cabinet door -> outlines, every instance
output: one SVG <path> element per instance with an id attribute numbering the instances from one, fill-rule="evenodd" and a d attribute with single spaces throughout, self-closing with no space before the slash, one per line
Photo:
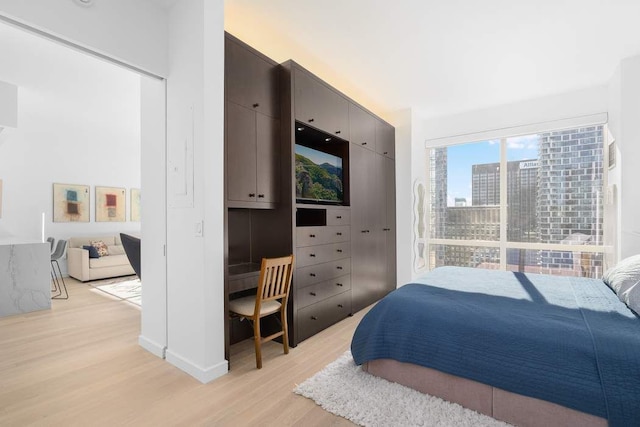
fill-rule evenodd
<path id="1" fill-rule="evenodd" d="M 279 120 L 262 114 L 256 113 L 256 152 L 257 158 L 256 173 L 257 181 L 256 185 L 257 191 L 256 197 L 258 202 L 267 202 L 274 203 L 278 201 L 279 197 L 278 191 L 279 187 L 280 161 Z"/>
<path id="2" fill-rule="evenodd" d="M 294 68 L 293 72 L 294 80 L 294 110 L 295 119 L 303 123 L 309 124 L 314 127 L 318 127 L 322 120 L 319 116 L 317 103 L 322 89 L 321 84 L 317 82 L 308 74 L 301 70 Z"/>
<path id="3" fill-rule="evenodd" d="M 279 118 L 279 107 L 278 70 L 277 66 L 264 59 L 249 48 L 225 37 L 225 90 L 227 99 L 257 112 Z"/>
<path id="4" fill-rule="evenodd" d="M 351 231 L 352 288 L 353 308 L 354 312 L 363 308 L 375 301 L 376 289 L 378 281 L 377 265 L 376 267 L 378 249 L 375 244 L 374 209 L 371 204 L 375 177 L 375 158 L 376 154 L 372 151 L 355 144 L 350 144 L 351 151 L 350 156 L 351 168 L 350 172 L 351 186 Z"/>
<path id="5" fill-rule="evenodd" d="M 349 141 L 354 144 L 362 146 L 371 150 L 375 150 L 376 132 L 376 121 L 375 117 L 365 111 L 361 108 L 354 104 L 349 104 L 349 120 L 350 132 Z"/>
<path id="6" fill-rule="evenodd" d="M 348 140 L 349 106 L 348 101 L 339 94 L 322 83 L 308 73 L 300 69 L 294 68 L 294 114 L 296 120 L 328 133 Z"/>
<path id="7" fill-rule="evenodd" d="M 384 165 L 385 192 L 386 198 L 386 212 L 384 232 L 385 232 L 385 266 L 386 264 L 385 284 L 386 292 L 389 292 L 397 288 L 396 261 L 396 224 L 395 169 L 395 160 L 388 158 L 384 158 Z"/>
<path id="8" fill-rule="evenodd" d="M 380 154 L 393 159 L 395 158 L 395 128 L 386 123 L 376 119 L 376 151 Z"/>
<path id="9" fill-rule="evenodd" d="M 256 183 L 256 168 L 257 164 L 256 153 L 256 112 L 231 102 L 226 102 L 226 145 L 227 199 L 231 201 L 255 201 L 257 192 Z"/>

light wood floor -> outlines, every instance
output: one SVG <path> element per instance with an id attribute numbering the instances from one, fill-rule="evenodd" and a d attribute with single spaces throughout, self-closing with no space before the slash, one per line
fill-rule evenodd
<path id="1" fill-rule="evenodd" d="M 136 306 L 108 297 L 88 285 L 67 278 L 70 300 L 53 300 L 53 309 L 0 319 L 0 426 L 44 425 L 49 426 L 119 426 L 123 425 L 184 426 L 353 426 L 351 422 L 326 412 L 310 400 L 292 393 L 294 386 L 314 374 L 347 350 L 354 330 L 366 309 L 292 348 L 288 356 L 283 354 L 281 344 L 270 342 L 263 347 L 263 369 L 256 370 L 252 341 L 248 340 L 231 347 L 232 371 L 209 384 L 202 384 L 187 374 L 142 349 L 137 343 L 140 321 L 140 310 Z"/>

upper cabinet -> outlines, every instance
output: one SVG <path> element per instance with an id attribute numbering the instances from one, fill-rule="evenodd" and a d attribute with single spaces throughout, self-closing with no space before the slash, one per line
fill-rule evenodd
<path id="1" fill-rule="evenodd" d="M 367 148 L 371 150 L 375 150 L 376 144 L 376 129 L 377 119 L 372 115 L 360 107 L 350 102 L 349 109 L 349 116 L 350 134 L 349 141 L 354 144 Z"/>
<path id="2" fill-rule="evenodd" d="M 376 142 L 376 152 L 385 156 L 391 159 L 395 159 L 395 128 L 387 123 L 380 120 L 376 120 L 375 132 Z"/>
<path id="3" fill-rule="evenodd" d="M 228 34 L 225 38 L 225 115 L 226 191 L 227 207 L 237 208 L 274 209 L 279 200 L 281 155 L 280 150 L 280 122 L 279 65 Z"/>
<path id="4" fill-rule="evenodd" d="M 337 136 L 345 140 L 349 139 L 349 102 L 341 95 L 329 87 L 305 70 L 293 66 L 294 94 L 294 114 L 297 121 L 307 124 L 315 128 Z"/>
<path id="5" fill-rule="evenodd" d="M 280 117 L 278 66 L 260 54 L 248 48 L 243 44 L 227 36 L 225 40 L 225 95 L 227 100 L 251 109 L 259 113 L 274 117 Z"/>

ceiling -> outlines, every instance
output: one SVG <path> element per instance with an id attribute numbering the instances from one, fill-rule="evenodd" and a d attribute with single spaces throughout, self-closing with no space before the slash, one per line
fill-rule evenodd
<path id="1" fill-rule="evenodd" d="M 607 83 L 622 58 L 640 53 L 640 31 L 637 21 L 640 16 L 640 0 L 547 0 L 525 1 L 503 0 L 398 0 L 329 0 L 322 2 L 286 0 L 225 0 L 225 29 L 279 62 L 292 58 L 379 114 L 410 108 L 423 117 L 437 117 L 561 93 Z"/>

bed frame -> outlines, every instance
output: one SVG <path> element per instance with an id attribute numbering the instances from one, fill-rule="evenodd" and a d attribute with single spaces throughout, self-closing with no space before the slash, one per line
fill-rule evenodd
<path id="1" fill-rule="evenodd" d="M 608 424 L 606 419 L 565 407 L 557 404 L 510 392 L 484 384 L 417 365 L 400 362 L 390 359 L 378 359 L 362 364 L 364 370 L 374 375 L 406 386 L 416 390 L 463 406 L 494 418 L 517 426 L 536 427 L 562 426 L 571 427 L 606 427 Z"/>

